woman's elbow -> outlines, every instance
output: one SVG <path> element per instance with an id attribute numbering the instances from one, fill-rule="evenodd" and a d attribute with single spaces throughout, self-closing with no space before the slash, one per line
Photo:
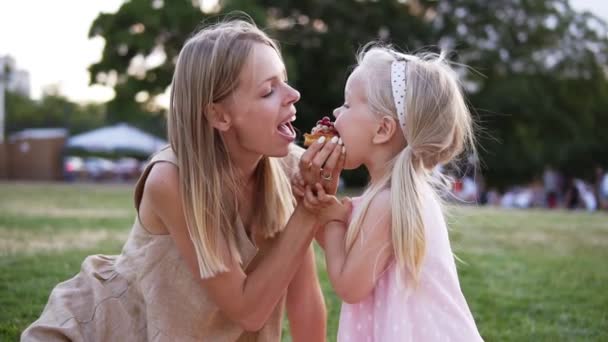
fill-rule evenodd
<path id="1" fill-rule="evenodd" d="M 242 319 L 238 321 L 239 326 L 244 330 L 248 332 L 256 332 L 262 329 L 265 325 L 266 321 L 257 317 L 252 317 L 248 318 Z"/>
<path id="2" fill-rule="evenodd" d="M 267 311 L 263 311 L 256 307 L 251 310 L 247 310 L 247 314 L 243 315 L 237 320 L 239 324 L 245 331 L 252 332 L 256 332 L 260 330 L 264 327 L 274 311 L 275 310 Z"/>
<path id="3" fill-rule="evenodd" d="M 244 330 L 250 332 L 254 332 L 258 331 L 262 329 L 266 322 L 268 317 L 265 317 L 256 310 L 255 309 L 251 310 L 251 309 L 248 310 L 244 307 L 237 308 L 239 309 L 234 308 L 231 310 L 222 310 L 223 313 L 228 319 L 237 324 Z"/>

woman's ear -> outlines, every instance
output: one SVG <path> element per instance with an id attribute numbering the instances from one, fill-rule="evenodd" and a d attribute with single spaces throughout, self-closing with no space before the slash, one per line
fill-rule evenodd
<path id="1" fill-rule="evenodd" d="M 207 118 L 211 125 L 211 126 L 215 128 L 221 132 L 224 132 L 230 129 L 231 125 L 231 117 L 225 109 L 223 105 L 218 103 L 212 103 L 207 106 Z"/>
<path id="2" fill-rule="evenodd" d="M 371 141 L 375 144 L 382 144 L 387 142 L 391 140 L 399 128 L 399 125 L 393 117 L 388 115 L 384 115 L 379 121 L 377 126 L 376 131 Z"/>

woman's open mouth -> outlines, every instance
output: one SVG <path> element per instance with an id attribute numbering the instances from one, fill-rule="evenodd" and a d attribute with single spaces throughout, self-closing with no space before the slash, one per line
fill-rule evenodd
<path id="1" fill-rule="evenodd" d="M 295 121 L 295 115 L 294 117 L 289 119 L 289 120 L 282 123 L 277 127 L 277 130 L 281 136 L 290 142 L 294 141 L 296 137 L 296 133 L 291 123 L 291 121 Z"/>

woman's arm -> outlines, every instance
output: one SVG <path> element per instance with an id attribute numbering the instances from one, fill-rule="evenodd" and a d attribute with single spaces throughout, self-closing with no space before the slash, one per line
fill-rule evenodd
<path id="1" fill-rule="evenodd" d="M 308 249 L 305 259 L 288 287 L 286 308 L 290 326 L 290 330 L 293 341 L 297 342 L 302 341 L 325 341 L 326 335 L 326 327 L 327 315 L 323 296 L 317 275 L 314 249 L 312 245 Z"/>
<path id="2" fill-rule="evenodd" d="M 356 239 L 351 250 L 347 253 L 345 244 L 346 226 L 343 222 L 332 221 L 324 227 L 325 252 L 328 275 L 334 289 L 338 295 L 347 303 L 356 303 L 365 298 L 374 288 L 377 278 L 387 266 L 392 254 L 390 224 L 390 215 L 387 215 L 387 208 L 390 208 L 390 194 L 387 190 L 377 195 L 372 201 Z"/>
<path id="3" fill-rule="evenodd" d="M 277 238 L 276 243 L 254 271 L 246 275 L 239 264 L 233 260 L 227 265 L 228 271 L 207 279 L 200 279 L 199 282 L 213 301 L 225 315 L 249 331 L 256 331 L 261 329 L 281 298 L 286 294 L 287 287 L 304 260 L 316 230 L 316 218 L 299 204 L 288 222 L 284 230 Z M 188 232 L 180 195 L 178 171 L 176 167 L 167 163 L 158 163 L 151 171 L 145 186 L 144 197 L 148 197 L 152 210 L 170 233 L 180 253 L 195 277 L 199 278 L 199 270 L 196 254 Z M 225 246 L 221 249 L 227 253 L 229 247 Z"/>

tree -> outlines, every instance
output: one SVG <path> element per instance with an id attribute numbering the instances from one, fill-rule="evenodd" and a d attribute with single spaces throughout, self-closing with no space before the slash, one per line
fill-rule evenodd
<path id="1" fill-rule="evenodd" d="M 475 68 L 484 75 L 469 74 L 474 90 L 469 93 L 471 102 L 479 115 L 479 120 L 485 131 L 480 137 L 480 144 L 483 148 L 482 158 L 487 167 L 484 172 L 493 183 L 504 186 L 528 180 L 541 172 L 545 164 L 552 164 L 572 175 L 584 176 L 591 172 L 595 163 L 608 162 L 608 139 L 598 131 L 608 123 L 605 103 L 607 87 L 605 66 L 608 59 L 608 30 L 605 22 L 589 13 L 576 13 L 566 0 L 525 1 L 503 0 L 489 2 L 480 0 L 441 1 L 435 8 L 437 15 L 432 21 L 438 37 L 448 46 L 458 51 L 459 61 Z"/>
<path id="2" fill-rule="evenodd" d="M 370 40 L 389 42 L 406 51 L 443 48 L 455 50 L 454 59 L 476 69 L 463 77 L 471 105 L 483 130 L 480 136 L 481 154 L 488 183 L 502 186 L 527 180 L 539 173 L 544 163 L 550 162 L 573 174 L 583 175 L 594 162 L 608 162 L 608 137 L 599 131 L 608 124 L 605 111 L 607 98 L 606 67 L 608 47 L 606 23 L 590 14 L 574 12 L 567 0 L 522 1 L 518 0 L 442 0 L 331 1 L 317 0 L 259 0 L 255 1 L 222 1 L 219 15 L 239 8 L 250 14 L 259 26 L 268 28 L 270 34 L 280 42 L 291 82 L 302 94 L 297 125 L 304 130 L 309 130 L 319 117 L 327 115 L 343 101 L 343 88 L 358 48 Z M 100 15 L 91 26 L 90 35 L 103 37 L 106 42 L 102 60 L 90 68 L 92 81 L 114 86 L 117 96 L 108 105 L 110 121 L 161 121 L 160 110 L 153 105 L 153 100 L 169 86 L 175 59 L 185 39 L 204 22 L 215 22 L 218 15 L 203 13 L 196 2 L 186 1 L 171 2 L 140 0 L 131 0 L 123 4 L 117 13 Z M 362 173 L 348 173 L 349 181 L 361 184 L 366 176 Z M 148 112 L 156 113 L 151 120 Z"/>
<path id="3" fill-rule="evenodd" d="M 81 105 L 71 102 L 60 94 L 56 93 L 45 93 L 40 101 L 34 101 L 23 95 L 7 92 L 6 101 L 6 110 L 7 114 L 6 123 L 7 133 L 10 134 L 24 129 L 33 128 L 43 128 L 66 127 L 71 134 L 80 133 L 101 126 L 105 123 L 105 105 L 91 104 Z"/>

